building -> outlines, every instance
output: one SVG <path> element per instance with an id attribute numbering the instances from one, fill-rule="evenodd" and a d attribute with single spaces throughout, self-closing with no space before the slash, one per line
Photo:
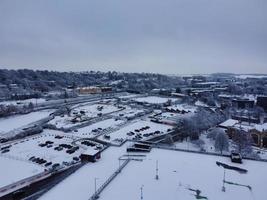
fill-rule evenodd
<path id="1" fill-rule="evenodd" d="M 242 99 L 233 99 L 232 101 L 232 105 L 237 108 L 240 109 L 244 109 L 253 108 L 255 103 L 255 101 L 250 99 L 245 99 L 246 98 Z"/>
<path id="2" fill-rule="evenodd" d="M 233 136 L 236 132 L 237 131 L 241 130 L 251 135 L 252 138 L 254 143 L 253 145 L 257 146 L 261 148 L 267 148 L 267 123 L 261 123 L 263 124 L 257 123 L 259 124 L 254 123 L 240 122 L 239 120 L 229 119 L 219 125 L 219 127 L 226 129 L 228 134 L 230 138 L 233 138 Z"/>
<path id="3" fill-rule="evenodd" d="M 80 155 L 80 158 L 82 162 L 95 162 L 99 159 L 101 158 L 101 152 L 98 150 L 92 149 L 90 148 L 88 149 Z"/>
<path id="4" fill-rule="evenodd" d="M 267 111 L 267 96 L 258 96 L 257 99 L 257 106 L 262 107 L 265 111 L 266 113 Z"/>
<path id="5" fill-rule="evenodd" d="M 91 86 L 87 87 L 78 87 L 77 90 L 79 94 L 97 94 L 101 93 L 110 92 L 112 91 L 112 88 L 110 87 L 102 87 L 94 86 Z"/>

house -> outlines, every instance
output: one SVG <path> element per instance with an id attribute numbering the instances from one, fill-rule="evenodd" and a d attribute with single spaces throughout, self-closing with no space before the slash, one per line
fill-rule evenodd
<path id="1" fill-rule="evenodd" d="M 232 101 L 232 105 L 237 108 L 239 109 L 243 109 L 252 108 L 254 107 L 254 102 L 255 104 L 254 100 L 242 98 L 238 99 L 233 99 Z"/>
<path id="2" fill-rule="evenodd" d="M 226 129 L 228 134 L 231 139 L 236 132 L 237 131 L 241 130 L 251 135 L 252 138 L 254 143 L 253 145 L 257 146 L 261 148 L 267 148 L 267 123 L 253 123 L 243 122 L 233 119 L 229 119 L 219 125 L 219 127 Z"/>
<path id="3" fill-rule="evenodd" d="M 101 158 L 101 151 L 89 148 L 87 150 L 80 155 L 80 158 L 82 162 L 95 162 L 99 159 Z"/>

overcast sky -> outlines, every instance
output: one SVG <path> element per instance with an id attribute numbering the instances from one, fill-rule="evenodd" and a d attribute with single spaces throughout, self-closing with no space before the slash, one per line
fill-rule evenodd
<path id="1" fill-rule="evenodd" d="M 42 69 L 66 71 L 81 71 L 88 70 L 136 72 L 151 72 L 176 74 L 225 72 L 240 73 L 267 73 L 267 0 L 42 0 L 0 0 L 0 68 L 21 68 Z"/>

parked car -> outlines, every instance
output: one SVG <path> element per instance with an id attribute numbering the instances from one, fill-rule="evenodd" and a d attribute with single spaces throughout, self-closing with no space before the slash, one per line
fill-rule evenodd
<path id="1" fill-rule="evenodd" d="M 241 165 L 242 161 L 242 157 L 240 153 L 238 153 L 232 152 L 230 158 L 231 156 L 231 161 L 235 163 L 240 163 Z"/>

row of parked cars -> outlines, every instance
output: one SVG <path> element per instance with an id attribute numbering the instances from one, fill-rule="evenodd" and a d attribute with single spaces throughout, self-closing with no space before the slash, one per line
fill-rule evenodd
<path id="1" fill-rule="evenodd" d="M 33 156 L 29 158 L 29 161 L 42 165 L 43 163 L 45 167 L 47 167 L 53 164 L 51 163 L 53 162 L 48 162 L 48 161 L 42 158 L 37 157 Z"/>
<path id="2" fill-rule="evenodd" d="M 47 141 L 44 143 L 39 144 L 40 147 L 45 147 L 46 145 L 47 148 L 51 148 L 53 143 L 55 142 L 52 141 Z"/>
<path id="3" fill-rule="evenodd" d="M 0 148 L 1 152 L 2 153 L 6 153 L 10 151 L 10 147 L 12 147 L 12 145 L 6 145 L 8 146 L 4 146 Z"/>

